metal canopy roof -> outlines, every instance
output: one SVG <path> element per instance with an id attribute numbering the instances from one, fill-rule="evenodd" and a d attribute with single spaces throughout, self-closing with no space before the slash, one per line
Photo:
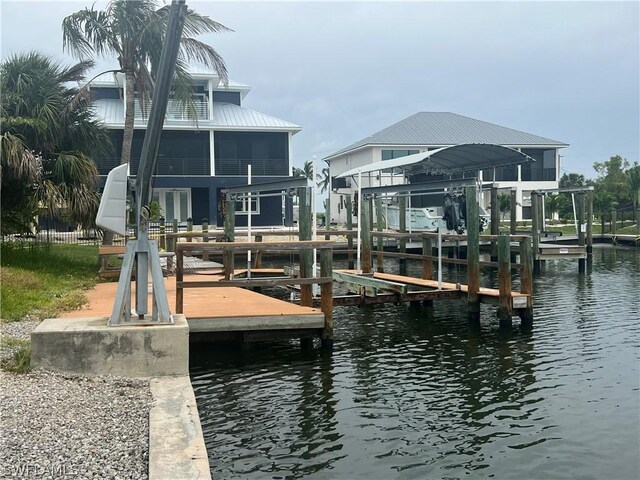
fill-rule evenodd
<path id="1" fill-rule="evenodd" d="M 349 170 L 336 176 L 342 178 L 375 171 L 382 171 L 403 172 L 408 175 L 412 175 L 420 173 L 437 174 L 450 174 L 496 167 L 521 164 L 535 162 L 532 158 L 512 148 L 491 144 L 462 144 L 407 156 L 390 160 L 376 162 Z"/>

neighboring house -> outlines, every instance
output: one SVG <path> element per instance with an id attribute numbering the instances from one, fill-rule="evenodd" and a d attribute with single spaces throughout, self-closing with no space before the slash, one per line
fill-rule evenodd
<path id="1" fill-rule="evenodd" d="M 292 170 L 291 139 L 294 134 L 301 130 L 301 126 L 243 107 L 243 101 L 250 90 L 249 86 L 230 81 L 227 87 L 223 86 L 214 72 L 191 69 L 195 87 L 195 119 L 170 98 L 162 134 L 153 185 L 152 198 L 159 202 L 167 222 L 177 219 L 181 223 L 192 217 L 195 224 L 200 224 L 204 217 L 213 225 L 223 225 L 221 191 L 225 186 L 246 185 L 248 165 L 252 164 L 252 184 L 290 177 Z M 90 89 L 98 117 L 112 133 L 113 149 L 111 156 L 96 159 L 100 175 L 104 176 L 120 162 L 124 122 L 124 75 L 105 74 L 91 83 Z M 239 201 L 236 206 L 236 226 L 247 225 L 247 211 L 252 208 L 252 225 L 281 225 L 283 220 L 282 202 L 280 197 L 252 199 L 251 206 Z M 136 101 L 135 129 L 129 175 L 137 173 L 150 105 L 147 101 L 142 106 Z"/>
<path id="2" fill-rule="evenodd" d="M 324 158 L 329 163 L 332 180 L 331 209 L 333 222 L 343 223 L 346 218 L 344 210 L 344 194 L 354 192 L 358 187 L 347 179 L 334 179 L 337 175 L 360 166 L 449 146 L 471 143 L 495 144 L 514 148 L 532 157 L 536 161 L 530 164 L 499 168 L 470 173 L 486 182 L 496 181 L 500 188 L 517 187 L 517 216 L 518 220 L 531 218 L 530 191 L 541 188 L 558 188 L 560 173 L 559 149 L 569 145 L 562 142 L 448 112 L 419 112 Z M 391 184 L 390 173 L 381 176 L 362 176 L 363 187 Z M 396 177 L 394 183 L 405 183 Z"/>

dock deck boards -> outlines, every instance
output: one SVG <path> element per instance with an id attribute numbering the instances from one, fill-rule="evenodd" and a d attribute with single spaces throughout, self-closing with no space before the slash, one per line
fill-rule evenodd
<path id="1" fill-rule="evenodd" d="M 189 323 L 191 332 L 208 332 L 258 330 L 306 329 L 320 329 L 324 327 L 324 315 L 320 309 L 301 306 L 238 287 L 219 287 L 217 288 L 189 288 L 184 290 L 184 313 Z M 116 282 L 97 284 L 93 289 L 87 292 L 88 305 L 79 310 L 64 312 L 61 316 L 67 318 L 94 317 L 111 316 L 117 286 Z M 164 278 L 171 312 L 175 312 L 176 284 L 175 277 Z M 212 275 L 187 275 L 184 281 L 211 281 Z M 132 284 L 132 295 L 135 295 L 135 284 Z M 149 306 L 151 306 L 151 296 L 149 296 Z"/>

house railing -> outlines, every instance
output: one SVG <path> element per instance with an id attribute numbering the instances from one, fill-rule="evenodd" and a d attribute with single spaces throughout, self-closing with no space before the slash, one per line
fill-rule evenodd
<path id="1" fill-rule="evenodd" d="M 179 102 L 173 99 L 170 99 L 167 106 L 166 116 L 165 118 L 169 120 L 194 120 L 194 112 L 188 108 L 184 108 Z M 203 95 L 198 95 L 194 100 L 195 117 L 199 120 L 205 120 L 209 118 L 209 106 L 206 97 Z M 135 104 L 135 119 L 148 119 L 151 107 L 151 101 L 145 101 L 142 107 L 138 101 Z"/>

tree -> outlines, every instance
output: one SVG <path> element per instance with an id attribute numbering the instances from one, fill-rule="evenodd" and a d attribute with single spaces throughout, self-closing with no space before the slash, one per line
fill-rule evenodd
<path id="1" fill-rule="evenodd" d="M 330 170 L 328 161 L 325 160 L 326 165 L 322 168 L 321 173 L 317 174 L 316 177 L 317 182 L 317 186 L 321 188 L 321 192 L 325 192 L 331 185 Z"/>
<path id="2" fill-rule="evenodd" d="M 1 105 L 2 124 L 0 141 L 1 161 L 2 234 L 26 232 L 41 208 L 51 215 L 66 214 L 70 220 L 87 227 L 92 226 L 99 199 L 96 188 L 98 173 L 90 155 L 106 152 L 110 144 L 106 130 L 94 118 L 89 98 L 78 94 L 78 89 L 67 85 L 83 79 L 86 72 L 94 63 L 85 61 L 69 67 L 63 67 L 42 54 L 32 52 L 12 56 L 0 66 L 2 98 Z"/>
<path id="3" fill-rule="evenodd" d="M 511 208 L 511 195 L 504 193 L 500 193 L 497 198 L 498 202 L 498 208 L 502 218 L 504 221 L 506 214 L 510 214 Z"/>
<path id="4" fill-rule="evenodd" d="M 302 169 L 293 166 L 293 177 L 301 177 L 306 178 L 309 180 L 313 180 L 313 161 L 306 161 Z"/>
<path id="5" fill-rule="evenodd" d="M 628 192 L 632 202 L 634 213 L 634 218 L 637 225 L 640 221 L 640 218 L 638 218 L 639 211 L 638 210 L 640 203 L 640 165 L 636 161 L 634 165 L 625 172 L 626 178 L 626 184 Z"/>
<path id="6" fill-rule="evenodd" d="M 555 213 L 559 212 L 562 205 L 563 196 L 556 194 L 549 194 L 544 198 L 545 206 L 545 210 L 546 218 L 553 219 Z"/>
<path id="7" fill-rule="evenodd" d="M 129 163 L 134 129 L 134 113 L 136 93 L 140 104 L 151 97 L 153 79 L 158 68 L 169 15 L 169 5 L 156 9 L 156 0 L 111 0 L 105 10 L 97 10 L 93 7 L 84 9 L 70 15 L 63 20 L 63 48 L 80 58 L 95 56 L 115 56 L 118 60 L 121 72 L 125 74 L 125 95 L 126 101 L 121 164 Z M 221 24 L 188 8 L 175 71 L 174 88 L 173 92 L 176 100 L 196 117 L 193 104 L 193 85 L 186 65 L 193 60 L 216 70 L 224 84 L 228 84 L 227 68 L 221 56 L 210 46 L 197 40 L 193 36 L 231 30 Z"/>

